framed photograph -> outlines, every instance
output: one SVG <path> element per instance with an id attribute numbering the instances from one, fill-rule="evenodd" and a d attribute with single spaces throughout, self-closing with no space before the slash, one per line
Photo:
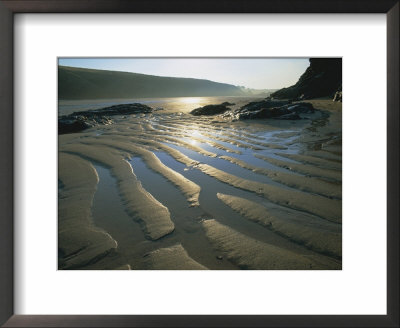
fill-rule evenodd
<path id="1" fill-rule="evenodd" d="M 5 1 L 0 1 L 1 39 L 1 109 L 1 218 L 0 323 L 6 327 L 53 326 L 89 327 L 114 326 L 230 326 L 301 327 L 350 326 L 398 327 L 398 222 L 399 116 L 398 87 L 399 1 L 283 1 L 195 3 L 148 1 Z"/>

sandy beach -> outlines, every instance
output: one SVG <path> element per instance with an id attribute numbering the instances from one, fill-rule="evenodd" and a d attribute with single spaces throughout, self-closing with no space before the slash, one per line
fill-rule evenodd
<path id="1" fill-rule="evenodd" d="M 148 114 L 139 114 L 113 117 L 113 124 L 97 126 L 78 133 L 59 135 L 59 269 L 172 269 L 181 270 L 220 269 L 224 270 L 237 269 L 341 269 L 342 204 L 341 163 L 341 103 L 326 99 L 308 101 L 318 110 L 307 119 L 293 121 L 260 119 L 235 122 L 221 116 L 195 116 L 188 114 L 192 109 L 212 103 L 219 103 L 217 97 L 157 99 L 147 105 L 160 109 Z M 61 103 L 59 112 L 92 107 L 96 104 L 69 101 Z M 235 103 L 238 108 L 250 99 L 237 97 Z"/>

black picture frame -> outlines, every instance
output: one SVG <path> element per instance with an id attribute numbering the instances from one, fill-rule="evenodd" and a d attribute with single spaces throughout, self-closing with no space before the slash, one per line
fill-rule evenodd
<path id="1" fill-rule="evenodd" d="M 0 126 L 0 305 L 0 324 L 6 327 L 161 327 L 169 326 L 182 327 L 369 327 L 399 327 L 399 141 L 399 0 L 218 0 L 187 1 L 183 0 L 65 0 L 0 0 L 0 109 L 1 113 Z M 215 315 L 211 316 L 163 315 L 158 316 L 128 315 L 93 315 L 14 315 L 13 278 L 13 191 L 14 164 L 13 159 L 13 123 L 13 42 L 13 18 L 15 13 L 384 13 L 387 17 L 387 315 L 293 315 L 285 316 L 279 315 L 231 316 Z"/>

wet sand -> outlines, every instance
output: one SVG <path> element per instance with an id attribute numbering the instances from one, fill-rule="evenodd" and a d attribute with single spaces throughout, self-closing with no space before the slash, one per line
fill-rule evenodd
<path id="1" fill-rule="evenodd" d="M 313 106 L 322 110 L 308 119 L 299 121 L 257 120 L 232 122 L 220 117 L 195 117 L 188 113 L 196 104 L 161 103 L 165 109 L 146 114 L 115 117 L 113 124 L 94 127 L 83 132 L 59 136 L 59 269 L 170 270 L 237 269 L 322 270 L 341 269 L 342 246 L 341 119 L 341 104 L 327 100 L 312 100 Z M 86 105 L 70 103 L 71 107 L 87 109 Z"/>

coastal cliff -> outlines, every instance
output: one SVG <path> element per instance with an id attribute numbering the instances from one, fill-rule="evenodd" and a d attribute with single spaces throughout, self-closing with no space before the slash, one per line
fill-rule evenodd
<path id="1" fill-rule="evenodd" d="M 65 100 L 96 99 L 117 99 L 140 98 L 175 97 L 199 97 L 222 96 L 247 96 L 262 95 L 266 96 L 270 94 L 270 90 L 261 90 L 249 89 L 225 83 L 220 83 L 203 79 L 157 76 L 127 72 L 100 70 L 72 67 L 58 66 L 58 93 L 59 99 Z"/>
<path id="2" fill-rule="evenodd" d="M 310 58 L 310 65 L 301 76 L 295 85 L 281 89 L 271 94 L 271 97 L 278 99 L 292 99 L 296 100 L 301 99 L 309 99 L 325 97 L 333 98 L 337 91 L 341 93 L 342 85 L 342 58 Z"/>

